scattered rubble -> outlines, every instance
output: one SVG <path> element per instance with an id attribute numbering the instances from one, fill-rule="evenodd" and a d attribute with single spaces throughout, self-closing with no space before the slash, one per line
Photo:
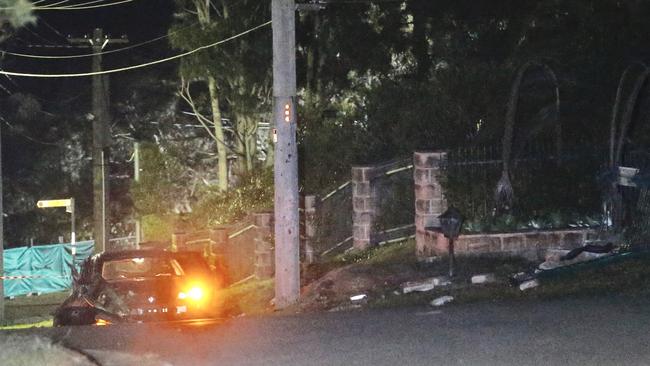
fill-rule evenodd
<path id="1" fill-rule="evenodd" d="M 454 297 L 450 296 L 442 296 L 431 301 L 431 305 L 436 307 L 441 306 L 450 302 L 454 300 Z"/>
<path id="2" fill-rule="evenodd" d="M 547 251 L 544 262 L 539 265 L 539 269 L 544 270 L 549 270 L 581 262 L 590 261 L 605 256 L 612 255 L 611 252 L 598 253 L 586 251 L 583 251 L 578 254 L 574 254 L 576 250 L 551 249 Z"/>
<path id="3" fill-rule="evenodd" d="M 536 279 L 532 279 L 534 280 L 530 280 L 523 282 L 519 285 L 519 289 L 522 291 L 524 291 L 539 286 L 540 282 Z"/>
<path id="4" fill-rule="evenodd" d="M 447 277 L 441 276 L 428 278 L 420 281 L 412 281 L 401 284 L 402 291 L 405 295 L 411 292 L 424 292 L 433 290 L 435 287 L 451 285 L 451 281 Z"/>
<path id="5" fill-rule="evenodd" d="M 489 274 L 481 274 L 475 275 L 471 277 L 471 283 L 474 284 L 480 284 L 493 283 L 497 281 L 496 275 L 492 273 L 487 273 Z"/>
<path id="6" fill-rule="evenodd" d="M 434 263 L 440 259 L 439 257 L 435 256 L 430 256 L 432 257 L 428 257 L 422 258 L 418 260 L 420 263 L 424 263 L 429 264 Z"/>

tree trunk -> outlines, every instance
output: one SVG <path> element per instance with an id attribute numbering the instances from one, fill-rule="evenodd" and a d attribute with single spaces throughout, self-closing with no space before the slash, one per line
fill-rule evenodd
<path id="1" fill-rule="evenodd" d="M 557 122 L 555 131 L 556 135 L 556 158 L 559 164 L 561 158 L 562 142 L 560 116 L 560 105 L 559 84 L 556 76 L 552 69 L 545 64 L 534 61 L 529 61 L 520 67 L 516 77 L 512 85 L 507 105 L 507 110 L 505 122 L 505 129 L 502 144 L 502 160 L 503 164 L 502 175 L 497 185 L 495 193 L 495 197 L 497 212 L 502 212 L 510 209 L 514 200 L 514 193 L 510 179 L 510 161 L 512 157 L 513 135 L 520 92 L 522 82 L 525 75 L 528 70 L 533 67 L 540 67 L 551 78 L 554 85 L 555 102 Z"/>
<path id="2" fill-rule="evenodd" d="M 622 90 L 627 76 L 631 70 L 634 66 L 638 65 L 642 66 L 644 70 L 648 68 L 644 62 L 637 61 L 625 69 L 619 80 L 614 103 L 612 110 L 612 114 L 610 122 L 610 129 L 609 152 L 609 159 L 610 167 L 614 167 L 616 162 L 615 161 L 616 134 L 617 130 L 616 121 L 618 116 L 620 105 Z"/>
<path id="3" fill-rule="evenodd" d="M 208 76 L 208 83 L 214 127 L 214 134 L 216 138 L 218 161 L 218 189 L 225 192 L 228 188 L 228 177 L 227 154 L 227 147 L 225 144 L 225 139 L 223 126 L 221 120 L 221 115 L 219 103 L 217 87 L 215 78 L 212 76 Z"/>
<path id="4" fill-rule="evenodd" d="M 623 149 L 628 129 L 631 122 L 640 92 L 650 73 L 650 69 L 646 68 L 641 75 L 638 75 L 631 93 L 627 100 L 625 109 L 622 116 L 620 135 L 618 137 L 618 143 L 613 166 L 620 165 L 622 160 Z"/>
<path id="5" fill-rule="evenodd" d="M 270 130 L 269 128 L 269 133 L 267 138 L 268 140 L 268 146 L 266 156 L 265 167 L 270 168 L 274 167 L 275 148 L 273 138 L 274 134 L 274 130 L 272 127 Z"/>
<path id="6" fill-rule="evenodd" d="M 428 44 L 426 32 L 429 20 L 422 8 L 412 3 L 411 8 L 413 19 L 413 53 L 417 62 L 417 75 L 421 78 L 426 78 L 431 66 L 431 61 L 428 52 L 429 45 Z"/>
<path id="7" fill-rule="evenodd" d="M 244 127 L 245 134 L 244 139 L 244 149 L 245 155 L 246 171 L 248 172 L 252 171 L 252 152 L 253 146 L 251 146 L 253 142 L 252 133 L 251 118 L 245 115 L 244 120 L 245 129 Z"/>

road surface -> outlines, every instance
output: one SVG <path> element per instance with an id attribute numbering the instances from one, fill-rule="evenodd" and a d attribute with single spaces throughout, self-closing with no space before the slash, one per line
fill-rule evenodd
<path id="1" fill-rule="evenodd" d="M 137 324 L 100 327 L 74 327 L 19 331 L 19 334 L 40 334 L 85 350 L 117 350 L 136 354 L 153 353 L 174 365 L 485 365 L 650 365 L 650 310 L 647 299 L 614 298 L 570 299 L 536 302 L 497 302 L 444 306 L 440 308 L 422 307 L 260 317 L 242 317 L 223 321 L 192 324 Z"/>

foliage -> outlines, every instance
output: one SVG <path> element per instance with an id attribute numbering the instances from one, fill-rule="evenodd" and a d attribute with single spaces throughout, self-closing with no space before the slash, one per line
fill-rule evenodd
<path id="1" fill-rule="evenodd" d="M 0 0 L 0 23 L 2 30 L 0 30 L 0 42 L 10 37 L 12 32 L 11 28 L 16 29 L 30 23 L 35 22 L 35 18 L 32 12 L 32 3 L 27 0 Z"/>
<path id="2" fill-rule="evenodd" d="M 167 214 L 173 211 L 175 204 L 180 204 L 179 199 L 185 195 L 180 192 L 185 188 L 185 183 L 178 180 L 183 174 L 183 167 L 180 161 L 172 155 L 161 151 L 159 147 L 152 144 L 142 144 L 140 153 L 142 162 L 141 166 L 144 173 L 139 182 L 134 182 L 131 189 L 131 193 L 138 213 L 143 215 L 156 214 Z"/>
<path id="3" fill-rule="evenodd" d="M 262 29 L 254 33 L 235 38 L 224 44 L 208 49 L 184 59 L 181 64 L 180 73 L 183 77 L 180 94 L 193 111 L 199 122 L 217 143 L 219 154 L 219 171 L 222 189 L 227 188 L 226 154 L 237 154 L 236 173 L 254 169 L 258 152 L 258 123 L 269 119 L 271 106 L 271 45 L 270 32 Z M 202 1 L 180 0 L 176 2 L 181 12 L 176 23 L 170 31 L 170 39 L 173 47 L 185 50 L 190 50 L 231 37 L 264 23 L 270 18 L 268 1 L 219 1 L 208 4 Z M 195 7 L 199 25 L 184 10 Z M 192 87 L 195 81 L 208 82 L 208 90 Z M 264 149 L 266 144 L 259 144 Z"/>
<path id="4" fill-rule="evenodd" d="M 195 209 L 189 219 L 196 225 L 200 227 L 234 223 L 246 216 L 249 212 L 267 210 L 272 209 L 274 192 L 273 185 L 273 172 L 269 169 L 264 169 L 259 171 L 243 174 L 239 178 L 239 182 L 236 187 L 228 191 L 224 192 L 213 190 L 207 193 L 197 204 Z"/>
<path id="5" fill-rule="evenodd" d="M 141 228 L 143 237 L 146 242 L 156 242 L 167 243 L 170 241 L 176 225 L 176 215 L 147 214 L 140 217 L 141 223 Z"/>

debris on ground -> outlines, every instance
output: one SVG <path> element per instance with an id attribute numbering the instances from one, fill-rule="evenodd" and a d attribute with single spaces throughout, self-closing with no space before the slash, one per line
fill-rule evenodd
<path id="1" fill-rule="evenodd" d="M 605 245 L 600 245 L 588 244 L 571 250 L 557 249 L 551 249 L 547 251 L 544 262 L 539 265 L 536 269 L 528 272 L 521 272 L 510 276 L 510 283 L 514 286 L 518 286 L 523 291 L 530 288 L 539 286 L 538 278 L 553 274 L 558 270 L 565 269 L 562 267 L 572 268 L 571 266 L 606 258 L 602 257 L 610 257 L 614 258 L 619 252 L 620 248 L 615 247 L 611 242 Z"/>
<path id="2" fill-rule="evenodd" d="M 411 292 L 424 292 L 433 290 L 435 287 L 451 285 L 451 281 L 446 277 L 442 276 L 428 278 L 420 281 L 412 281 L 401 284 L 402 291 L 405 295 Z"/>
<path id="3" fill-rule="evenodd" d="M 351 301 L 356 302 L 361 301 L 368 298 L 366 294 L 361 294 L 359 295 L 351 296 L 350 299 Z"/>
<path id="4" fill-rule="evenodd" d="M 362 305 L 358 304 L 351 304 L 347 305 L 342 305 L 331 308 L 328 310 L 326 311 L 330 312 L 334 312 L 349 311 L 358 309 L 362 308 Z"/>
<path id="5" fill-rule="evenodd" d="M 435 256 L 430 256 L 432 257 L 428 257 L 422 258 L 418 260 L 420 263 L 424 263 L 429 264 L 434 263 L 439 260 L 439 257 Z"/>
<path id="6" fill-rule="evenodd" d="M 487 273 L 489 274 L 481 274 L 475 275 L 471 277 L 471 283 L 474 284 L 480 284 L 493 283 L 497 281 L 496 275 L 492 273 Z"/>
<path id="7" fill-rule="evenodd" d="M 369 297 L 365 300 L 372 298 L 378 298 L 389 289 L 397 289 L 401 284 L 410 279 L 417 278 L 418 272 L 415 267 L 406 265 L 398 265 L 384 266 L 381 271 L 377 271 L 373 265 L 355 263 L 331 270 L 320 278 L 306 286 L 302 290 L 300 304 L 300 308 L 305 311 L 320 310 L 327 310 L 340 305 L 350 304 L 352 297 L 363 293 Z M 362 301 L 352 303 L 357 304 Z"/>
<path id="8" fill-rule="evenodd" d="M 612 244 L 610 243 L 603 246 L 589 244 L 572 250 L 554 249 L 548 250 L 546 256 L 545 261 L 539 265 L 539 269 L 544 270 L 548 270 L 577 263 L 589 261 L 614 254 Z"/>
<path id="9" fill-rule="evenodd" d="M 442 296 L 431 301 L 431 305 L 436 307 L 444 305 L 454 300 L 454 297 L 450 296 Z"/>
<path id="10" fill-rule="evenodd" d="M 535 279 L 531 279 L 533 280 L 530 280 L 523 282 L 519 285 L 519 289 L 522 291 L 524 291 L 533 288 L 538 287 L 540 283 L 539 282 L 539 281 Z"/>

